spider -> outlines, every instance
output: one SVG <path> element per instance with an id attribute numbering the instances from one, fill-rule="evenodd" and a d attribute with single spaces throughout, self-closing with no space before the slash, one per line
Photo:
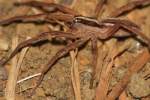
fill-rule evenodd
<path id="1" fill-rule="evenodd" d="M 113 37 L 117 37 L 117 34 L 115 34 L 118 30 L 123 29 L 130 32 L 132 36 L 137 37 L 135 36 L 139 36 L 141 37 L 143 42 L 150 48 L 150 39 L 142 33 L 140 27 L 134 23 L 130 21 L 125 19 L 121 19 L 117 18 L 127 12 L 131 11 L 136 8 L 140 6 L 144 6 L 150 4 L 150 0 L 141 0 L 133 1 L 117 9 L 113 12 L 112 12 L 108 18 L 104 19 L 98 20 L 98 16 L 101 12 L 101 10 L 106 2 L 106 0 L 100 0 L 95 9 L 95 15 L 91 17 L 83 16 L 79 14 L 73 10 L 65 6 L 59 4 L 51 3 L 47 3 L 36 1 L 22 2 L 18 2 L 14 4 L 18 6 L 22 5 L 34 7 L 39 9 L 43 11 L 43 13 L 34 15 L 27 15 L 14 17 L 4 20 L 0 20 L 0 25 L 3 26 L 16 22 L 32 22 L 39 23 L 43 22 L 48 23 L 58 23 L 59 25 L 58 21 L 64 22 L 64 24 L 68 27 L 66 31 L 53 31 L 40 33 L 40 34 L 28 40 L 26 40 L 20 43 L 16 48 L 10 55 L 9 57 L 0 61 L 0 64 L 3 65 L 5 64 L 12 58 L 23 48 L 47 40 L 51 41 L 53 38 L 57 38 L 64 37 L 67 42 L 67 46 L 63 48 L 58 51 L 50 60 L 45 66 L 41 72 L 42 73 L 38 80 L 36 85 L 33 89 L 33 92 L 40 85 L 44 77 L 44 76 L 52 67 L 58 60 L 68 54 L 70 51 L 80 47 L 86 43 L 86 42 L 91 41 L 91 45 L 93 58 L 92 57 L 93 75 L 93 81 L 95 76 L 95 71 L 93 70 L 97 67 L 98 49 L 97 44 L 99 40 L 101 41 L 105 41 Z"/>

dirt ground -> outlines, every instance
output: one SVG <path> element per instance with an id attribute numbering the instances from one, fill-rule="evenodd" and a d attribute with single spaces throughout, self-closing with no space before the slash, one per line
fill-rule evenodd
<path id="1" fill-rule="evenodd" d="M 71 78 L 71 63 L 70 56 L 68 55 L 59 60 L 47 74 L 46 74 L 42 83 L 38 88 L 32 98 L 28 98 L 27 95 L 35 85 L 38 77 L 33 78 L 18 84 L 17 83 L 16 90 L 16 96 L 18 100 L 75 100 L 74 92 L 73 90 Z M 45 24 L 21 23 L 15 23 L 5 26 L 0 26 L 0 59 L 7 56 L 11 53 L 12 41 L 15 36 L 18 36 L 19 42 L 24 41 L 27 37 L 32 37 L 42 32 L 50 30 L 60 30 L 60 26 L 58 25 Z M 102 42 L 99 42 L 99 57 L 101 53 L 102 54 L 108 53 L 110 48 L 112 48 L 115 43 L 118 46 L 114 46 L 117 48 L 122 45 L 129 44 L 128 50 L 127 50 L 121 55 L 116 59 L 113 68 L 112 77 L 109 88 L 110 90 L 123 76 L 126 72 L 129 66 L 134 61 L 136 57 L 141 51 L 145 47 L 139 42 L 131 37 L 129 38 L 121 39 L 117 40 L 116 37 L 105 42 L 102 48 L 101 46 Z M 23 60 L 19 74 L 18 80 L 22 79 L 31 75 L 38 74 L 50 59 L 60 48 L 65 47 L 61 40 L 57 42 L 46 42 L 35 45 L 29 48 Z M 90 42 L 84 46 L 79 52 L 77 58 L 79 66 L 81 91 L 81 96 L 82 100 L 92 100 L 95 96 L 95 88 L 91 89 L 89 88 L 90 84 L 91 76 L 92 72 L 91 59 L 92 58 L 91 51 L 91 46 Z M 138 73 L 134 74 L 130 82 L 125 90 L 126 94 L 127 94 L 128 100 L 145 100 L 142 98 L 146 98 L 150 100 L 150 78 L 145 79 L 144 77 L 150 73 L 150 63 L 147 63 Z M 149 17 L 150 10 L 150 6 L 138 9 L 137 9 L 121 17 L 130 20 L 140 26 L 143 32 L 146 36 L 150 37 L 150 15 Z M 25 14 L 35 14 L 41 12 L 33 8 L 24 7 L 17 7 L 13 5 L 13 1 L 14 2 L 18 0 L 0 0 L 0 20 L 14 16 Z M 49 1 L 54 1 L 57 3 L 64 4 L 68 6 L 72 5 L 72 8 L 81 14 L 85 16 L 92 16 L 95 7 L 99 0 L 76 0 L 75 5 L 73 0 L 46 0 Z M 105 8 L 103 16 L 99 17 L 99 21 L 102 18 L 106 18 L 109 14 L 109 13 L 113 11 L 117 8 L 127 3 L 132 0 L 114 0 L 108 0 L 108 1 L 104 8 Z M 6 76 L 4 74 L 6 73 L 2 66 L 0 68 L 0 79 L 2 85 L 0 87 L 0 100 L 4 100 L 5 95 L 5 84 L 6 86 L 5 80 Z M 11 61 L 5 66 L 8 74 L 11 66 Z M 98 65 L 101 66 L 101 64 Z"/>

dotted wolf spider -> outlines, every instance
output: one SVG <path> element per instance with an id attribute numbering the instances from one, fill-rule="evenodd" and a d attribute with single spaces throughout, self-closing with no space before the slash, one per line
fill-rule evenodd
<path id="1" fill-rule="evenodd" d="M 107 0 L 100 0 L 95 9 L 95 14 L 93 17 L 89 17 L 83 16 L 79 14 L 71 9 L 65 6 L 53 3 L 45 3 L 36 1 L 24 2 L 14 3 L 18 6 L 22 5 L 34 7 L 39 9 L 43 11 L 43 13 L 34 15 L 27 15 L 14 17 L 4 20 L 0 20 L 0 25 L 3 26 L 10 24 L 14 22 L 36 22 L 41 23 L 39 22 L 53 23 L 57 23 L 58 21 L 62 21 L 68 28 L 68 30 L 64 32 L 65 31 L 53 31 L 40 33 L 39 35 L 34 37 L 19 44 L 16 48 L 10 55 L 9 57 L 0 61 L 1 65 L 3 65 L 6 63 L 13 57 L 23 48 L 28 46 L 32 46 L 34 44 L 41 42 L 41 41 L 50 40 L 53 38 L 57 38 L 62 37 L 66 38 L 67 44 L 68 42 L 67 46 L 57 52 L 55 56 L 54 55 L 43 69 L 41 73 L 42 73 L 38 81 L 36 87 L 32 90 L 34 91 L 40 84 L 43 79 L 44 75 L 48 72 L 57 61 L 64 56 L 70 52 L 68 51 L 74 50 L 80 47 L 86 43 L 86 42 L 91 41 L 93 59 L 92 57 L 92 65 L 94 70 L 97 65 L 98 48 L 97 46 L 98 40 L 103 41 L 107 40 L 115 36 L 117 37 L 117 34 L 115 34 L 118 30 L 123 29 L 132 33 L 131 35 L 135 37 L 135 36 L 139 35 L 147 46 L 150 47 L 150 39 L 143 34 L 140 29 L 139 26 L 128 20 L 122 19 L 117 18 L 117 17 L 122 15 L 127 12 L 131 11 L 136 8 L 140 6 L 142 6 L 150 4 L 150 0 L 139 0 L 131 2 L 119 8 L 110 14 L 109 18 L 103 19 L 99 21 L 97 19 L 100 12 L 101 14 L 101 10 L 106 1 Z M 95 77 L 93 73 L 93 78 Z"/>

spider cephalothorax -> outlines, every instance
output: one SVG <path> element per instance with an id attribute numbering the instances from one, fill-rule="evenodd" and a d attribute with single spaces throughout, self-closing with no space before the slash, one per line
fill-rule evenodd
<path id="1" fill-rule="evenodd" d="M 145 44 L 150 47 L 150 41 L 141 31 L 139 27 L 139 26 L 128 20 L 116 18 L 117 17 L 121 15 L 125 12 L 129 11 L 139 6 L 142 6 L 150 3 L 150 0 L 141 0 L 132 2 L 120 8 L 111 14 L 110 13 L 110 18 L 100 20 L 97 20 L 97 17 L 102 7 L 106 0 L 101 0 L 97 6 L 95 10 L 95 16 L 92 18 L 80 15 L 71 9 L 61 5 L 52 3 L 46 3 L 34 1 L 29 2 L 17 3 L 15 4 L 19 5 L 23 5 L 35 7 L 40 9 L 44 12 L 42 14 L 32 15 L 19 16 L 4 20 L 0 21 L 0 25 L 7 25 L 13 22 L 39 22 L 56 23 L 59 21 L 63 21 L 68 28 L 67 31 L 57 31 L 45 32 L 41 33 L 37 36 L 23 42 L 19 44 L 16 48 L 7 59 L 1 61 L 0 63 L 3 65 L 7 62 L 13 57 L 23 48 L 27 46 L 32 46 L 32 45 L 42 41 L 49 40 L 53 38 L 57 38 L 62 37 L 66 38 L 67 42 L 68 42 L 67 46 L 57 52 L 55 56 L 53 56 L 49 62 L 47 64 L 42 71 L 42 73 L 38 82 L 35 88 L 34 89 L 40 84 L 44 76 L 48 71 L 57 61 L 58 60 L 64 56 L 70 52 L 68 51 L 74 50 L 80 47 L 86 43 L 87 41 L 91 41 L 93 59 L 92 62 L 92 66 L 95 68 L 97 65 L 98 48 L 97 45 L 98 41 L 104 41 L 114 36 L 118 37 L 117 36 L 117 34 L 115 34 L 118 30 L 123 29 L 132 33 L 134 33 L 130 35 L 135 35 L 135 36 L 139 35 L 144 40 Z M 94 73 L 93 75 L 93 80 L 94 78 Z"/>

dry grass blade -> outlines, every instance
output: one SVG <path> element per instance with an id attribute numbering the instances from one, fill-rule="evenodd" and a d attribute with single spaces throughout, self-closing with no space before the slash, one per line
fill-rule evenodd
<path id="1" fill-rule="evenodd" d="M 6 93 L 6 99 L 9 100 L 15 100 L 15 89 L 16 85 L 19 72 L 19 70 L 21 66 L 23 59 L 28 49 L 28 47 L 26 48 L 24 48 L 20 54 L 19 59 L 18 61 L 17 57 L 14 57 L 12 61 L 12 65 L 9 73 L 9 76 L 7 84 Z M 13 49 L 17 46 L 18 42 L 18 38 L 16 35 L 13 40 L 13 45 L 12 43 L 13 48 L 12 46 Z"/>
<path id="2" fill-rule="evenodd" d="M 122 80 L 119 81 L 116 86 L 113 87 L 112 90 L 107 97 L 106 100 L 114 100 L 118 97 L 119 97 L 122 92 L 123 92 L 127 85 L 130 81 L 132 75 L 137 72 L 149 61 L 150 57 L 149 51 L 146 49 L 144 49 L 142 53 L 140 53 L 133 64 L 129 67 L 128 71 L 127 71 L 122 79 Z"/>
<path id="3" fill-rule="evenodd" d="M 41 75 L 41 73 L 37 73 L 37 74 L 32 75 L 24 78 L 18 81 L 17 80 L 17 84 L 18 84 L 30 79 Z"/>
<path id="4" fill-rule="evenodd" d="M 7 81 L 5 94 L 5 98 L 8 100 L 15 100 L 15 88 L 16 82 L 14 81 L 16 77 L 15 74 L 16 72 L 17 74 L 16 70 L 17 62 L 17 56 L 15 56 L 12 60 L 12 65 L 9 67 L 11 67 L 9 71 L 8 81 Z M 18 43 L 18 38 L 19 37 L 15 36 L 12 41 L 12 49 L 14 50 Z"/>
<path id="5" fill-rule="evenodd" d="M 104 100 L 105 96 L 106 97 L 109 85 L 109 80 L 111 76 L 112 67 L 114 60 L 112 60 L 108 65 L 106 70 L 108 71 L 106 73 L 103 69 L 102 74 L 100 78 L 100 82 L 96 90 L 96 99 L 94 100 Z"/>
<path id="6" fill-rule="evenodd" d="M 18 60 L 16 55 L 12 60 L 12 63 L 10 67 L 8 79 L 6 87 L 5 96 L 6 99 L 9 100 L 15 100 L 15 89 L 18 75 L 20 67 L 22 63 L 22 61 L 27 50 L 27 48 L 25 49 L 21 52 L 20 58 L 18 63 Z M 18 37 L 17 35 L 13 38 L 12 43 L 12 49 L 13 51 L 18 44 Z M 18 15 L 25 13 L 26 13 L 30 10 L 27 8 L 23 8 L 21 9 L 17 9 L 17 11 L 15 13 L 17 12 Z M 18 30 L 17 31 L 18 33 Z"/>
<path id="7" fill-rule="evenodd" d="M 111 72 L 112 74 L 112 69 L 114 62 L 114 61 L 117 56 L 118 55 L 123 52 L 127 49 L 129 48 L 129 44 L 130 43 L 126 42 L 127 43 L 121 46 L 117 49 L 114 49 L 114 48 L 116 45 L 116 43 L 112 44 L 115 46 L 111 46 L 111 48 L 108 55 L 106 59 L 107 60 L 111 59 L 111 60 L 108 64 L 106 61 L 105 65 L 107 66 L 104 66 L 102 72 L 99 82 L 99 84 L 96 90 L 96 99 L 94 100 L 104 100 L 104 98 L 106 98 L 108 92 L 109 82 L 110 79 L 112 75 Z"/>
<path id="8" fill-rule="evenodd" d="M 103 47 L 105 46 L 101 44 L 100 43 L 98 48 L 100 48 L 102 49 L 98 51 L 98 61 L 97 59 L 98 63 L 97 61 L 97 66 L 95 70 L 96 71 L 95 74 L 95 78 L 96 76 L 95 80 L 99 80 L 101 75 L 102 69 L 103 69 L 104 59 L 105 59 L 107 55 L 108 49 L 107 50 Z"/>
<path id="9" fill-rule="evenodd" d="M 105 96 L 106 97 L 109 84 L 109 80 L 111 76 L 111 74 L 110 74 L 112 70 L 112 66 L 114 61 L 112 58 L 111 62 L 107 63 L 107 62 L 103 64 L 105 64 L 102 69 L 102 71 L 99 82 L 98 87 L 96 89 L 96 96 L 95 100 L 104 100 Z M 109 55 L 108 53 L 108 55 L 105 60 L 108 60 L 112 57 Z M 113 54 L 115 50 L 116 53 L 116 49 L 112 49 L 112 48 L 109 50 L 109 54 L 110 52 L 111 51 L 113 50 Z"/>
<path id="10" fill-rule="evenodd" d="M 78 64 L 76 59 L 77 53 L 77 51 L 78 53 L 77 48 L 75 52 L 73 51 L 70 52 L 72 64 L 71 71 L 71 77 L 74 91 L 75 97 L 76 100 L 81 100 L 81 96 L 80 87 L 80 82 L 79 73 Z"/>

